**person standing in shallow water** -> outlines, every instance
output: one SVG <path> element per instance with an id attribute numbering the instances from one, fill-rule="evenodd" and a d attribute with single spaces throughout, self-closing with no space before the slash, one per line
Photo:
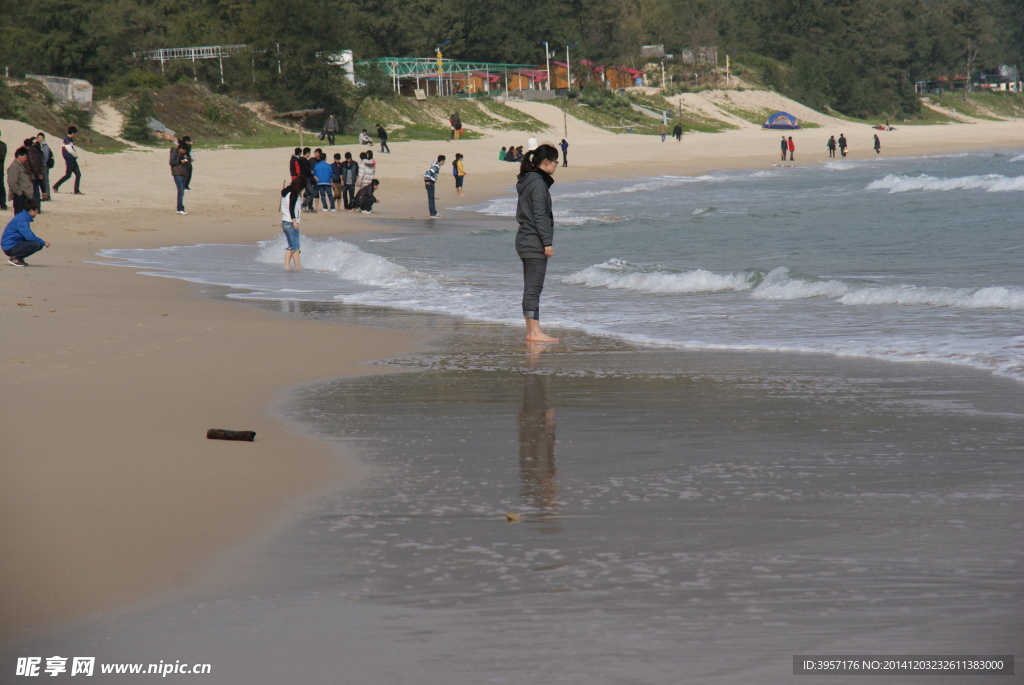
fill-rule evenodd
<path id="1" fill-rule="evenodd" d="M 544 283 L 548 260 L 553 256 L 553 214 L 550 190 L 553 180 L 552 176 L 558 167 L 558 150 L 550 144 L 543 144 L 524 155 L 517 184 L 518 201 L 516 216 L 519 226 L 515 241 L 516 250 L 523 264 L 524 282 L 522 306 L 526 327 L 526 340 L 538 342 L 557 342 L 558 338 L 551 337 L 542 332 L 539 321 L 539 302 Z"/>

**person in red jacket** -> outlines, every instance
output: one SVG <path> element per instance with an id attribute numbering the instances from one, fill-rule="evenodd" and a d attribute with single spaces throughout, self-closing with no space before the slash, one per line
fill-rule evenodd
<path id="1" fill-rule="evenodd" d="M 788 140 L 789 161 L 793 161 L 794 157 L 795 145 L 791 135 Z"/>

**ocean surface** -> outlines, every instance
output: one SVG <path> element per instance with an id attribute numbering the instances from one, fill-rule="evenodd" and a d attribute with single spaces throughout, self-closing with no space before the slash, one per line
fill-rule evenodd
<path id="1" fill-rule="evenodd" d="M 929 361 L 966 366 L 1024 382 L 1024 227 L 1020 208 L 1024 192 L 1024 153 L 962 154 L 919 159 L 875 159 L 687 177 L 661 176 L 610 182 L 558 183 L 552 187 L 557 233 L 540 315 L 545 328 L 570 329 L 636 343 L 682 348 L 807 352 L 895 361 Z M 264 243 L 234 246 L 187 246 L 155 250 L 106 250 L 101 255 L 176 277 L 238 289 L 238 298 L 336 302 L 451 315 L 468 320 L 521 325 L 521 268 L 512 247 L 516 199 L 511 178 L 508 194 L 467 209 L 446 229 L 422 222 L 397 235 L 340 240 L 303 238 L 303 274 L 278 270 L 285 241 L 274 231 Z"/>
<path id="2" fill-rule="evenodd" d="M 564 338 L 559 345 L 526 345 L 520 311 L 521 271 L 513 249 L 515 193 L 445 214 L 444 222 L 404 221 L 395 232 L 303 241 L 303 273 L 282 271 L 283 242 L 270 228 L 263 244 L 104 251 L 104 262 L 205 284 L 204 291 L 288 316 L 435 331 L 432 350 L 381 362 L 404 372 L 326 380 L 291 389 L 273 410 L 300 431 L 337 445 L 354 477 L 314 500 L 269 541 L 226 561 L 219 580 L 118 613 L 90 617 L 0 646 L 2 669 L 24 656 L 96 656 L 99 663 L 211 663 L 210 676 L 168 676 L 166 682 L 277 684 L 284 682 L 368 685 L 527 683 L 582 685 L 745 685 L 822 681 L 792 674 L 796 655 L 1024 655 L 1024 399 L 1024 153 L 980 153 L 920 159 L 879 159 L 680 177 L 555 184 L 556 250 L 541 308 L 546 329 Z M 942 679 L 960 683 L 1001 683 L 1006 677 L 967 674 Z M 155 676 L 96 676 L 96 683 L 149 683 Z M 906 675 L 873 675 L 872 683 L 906 683 Z M 828 683 L 860 683 L 860 677 L 828 676 Z"/>

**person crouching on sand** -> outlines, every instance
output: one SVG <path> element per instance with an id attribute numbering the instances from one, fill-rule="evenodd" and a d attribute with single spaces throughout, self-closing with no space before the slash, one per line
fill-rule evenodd
<path id="1" fill-rule="evenodd" d="M 546 272 L 547 262 L 553 255 L 553 215 L 551 197 L 549 189 L 553 182 L 552 175 L 558 167 L 559 152 L 555 147 L 545 143 L 525 154 L 521 163 L 517 186 L 518 200 L 516 216 L 519 226 L 515 241 L 516 250 L 523 264 L 524 284 L 522 307 L 527 330 L 526 337 L 527 341 L 555 342 L 559 339 L 543 334 L 539 322 L 539 303 Z"/>
<path id="2" fill-rule="evenodd" d="M 301 221 L 302 193 L 306 186 L 306 179 L 300 175 L 293 179 L 290 184 L 281 191 L 282 228 L 286 237 L 287 245 L 285 249 L 285 270 L 292 268 L 296 270 L 301 270 L 300 247 L 300 234 L 299 230 Z"/>

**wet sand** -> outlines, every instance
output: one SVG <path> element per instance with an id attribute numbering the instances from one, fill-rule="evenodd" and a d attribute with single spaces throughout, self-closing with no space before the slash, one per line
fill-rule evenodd
<path id="1" fill-rule="evenodd" d="M 528 346 L 510 329 L 419 314 L 404 324 L 435 331 L 434 349 L 393 359 L 406 373 L 320 381 L 295 388 L 275 406 L 300 434 L 315 434 L 358 460 L 359 472 L 309 503 L 305 512 L 266 543 L 238 555 L 229 567 L 246 571 L 196 585 L 176 598 L 73 624 L 4 646 L 3 662 L 55 648 L 116 661 L 211 663 L 211 683 L 336 682 L 384 683 L 489 682 L 605 683 L 685 681 L 702 684 L 788 682 L 795 654 L 1013 654 L 1020 648 L 1022 482 L 1020 411 L 1024 388 L 986 373 L 934 364 L 896 364 L 812 355 L 651 350 L 584 336 L 560 346 Z M 388 316 L 338 307 L 338 321 Z M 991 677 L 956 677 L 958 683 L 992 683 Z M 902 683 L 906 677 L 874 676 L 879 683 Z"/>

